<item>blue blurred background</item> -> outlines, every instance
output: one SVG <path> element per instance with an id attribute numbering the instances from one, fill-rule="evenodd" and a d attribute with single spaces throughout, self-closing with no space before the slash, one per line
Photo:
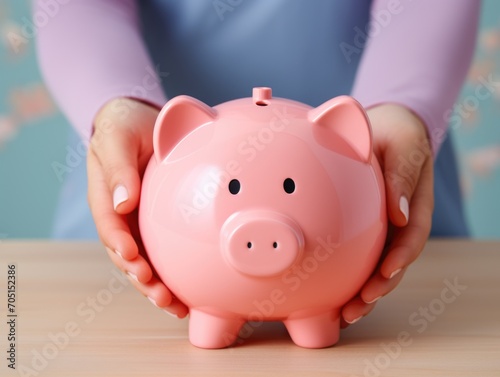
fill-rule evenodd
<path id="1" fill-rule="evenodd" d="M 71 166 L 85 163 L 77 151 L 71 149 L 67 143 L 68 122 L 57 109 L 43 83 L 37 66 L 34 39 L 37 30 L 30 26 L 30 5 L 28 0 L 9 0 L 0 2 L 0 238 L 50 238 L 52 221 L 61 184 L 61 165 Z M 500 238 L 500 126 L 498 121 L 500 114 L 500 0 L 484 0 L 480 29 L 475 57 L 456 107 L 450 117 L 451 134 L 458 153 L 462 188 L 468 222 L 474 238 Z M 69 165 L 66 159 L 69 155 L 72 159 Z"/>

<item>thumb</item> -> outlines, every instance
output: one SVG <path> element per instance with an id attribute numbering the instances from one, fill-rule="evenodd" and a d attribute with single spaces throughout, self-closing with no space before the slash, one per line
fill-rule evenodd
<path id="1" fill-rule="evenodd" d="M 113 207 L 118 214 L 127 214 L 136 209 L 139 201 L 141 185 L 141 175 L 152 153 L 152 136 L 154 124 L 159 111 L 156 107 L 130 98 L 117 98 L 109 102 L 100 110 L 95 119 L 95 131 L 92 137 L 90 146 L 100 162 L 106 183 L 113 199 Z"/>
<path id="2" fill-rule="evenodd" d="M 111 195 L 114 210 L 120 214 L 124 214 L 129 213 L 136 208 L 139 200 L 140 186 L 140 179 L 138 169 L 138 154 L 140 147 L 140 139 L 136 138 L 134 133 L 123 124 L 112 114 L 102 112 L 95 118 L 95 130 L 90 141 L 90 147 L 96 156 L 100 164 L 104 179 Z"/>
<path id="3" fill-rule="evenodd" d="M 377 156 L 382 167 L 385 181 L 388 213 L 390 222 L 399 228 L 408 224 L 410 215 L 411 200 L 414 192 L 419 182 L 422 168 L 432 156 L 426 128 L 421 119 L 411 111 L 404 107 L 396 104 L 383 104 L 369 109 L 368 113 L 372 126 L 374 141 L 374 151 Z"/>
<path id="4" fill-rule="evenodd" d="M 410 214 L 409 212 L 411 200 L 416 187 L 419 181 L 422 169 L 425 163 L 430 156 L 430 148 L 426 137 L 422 138 L 415 137 L 415 134 L 410 132 L 400 136 L 397 142 L 392 144 L 386 149 L 384 159 L 384 178 L 385 176 L 387 202 L 390 221 L 395 225 L 399 227 L 405 226 L 408 222 Z"/>
<path id="5" fill-rule="evenodd" d="M 90 146 L 100 162 L 106 183 L 113 200 L 113 206 L 116 212 L 120 214 L 127 214 L 134 210 L 138 204 L 140 192 L 140 178 L 138 170 L 138 153 L 140 148 L 139 141 L 129 130 L 116 126 L 109 127 L 105 131 L 96 124 L 95 132 L 92 138 Z"/>

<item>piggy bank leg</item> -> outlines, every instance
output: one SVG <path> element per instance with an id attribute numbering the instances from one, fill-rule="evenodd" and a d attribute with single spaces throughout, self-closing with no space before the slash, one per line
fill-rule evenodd
<path id="1" fill-rule="evenodd" d="M 240 318 L 229 316 L 226 317 L 213 315 L 199 310 L 192 309 L 190 312 L 189 327 L 189 339 L 192 344 L 200 348 L 215 349 L 228 347 L 235 342 L 241 328 L 245 321 Z"/>
<path id="2" fill-rule="evenodd" d="M 334 345 L 339 340 L 340 322 L 340 315 L 339 311 L 332 311 L 324 313 L 318 314 L 311 316 L 300 316 L 295 313 L 283 322 L 284 323 L 294 343 L 299 346 L 306 348 L 322 348 Z"/>

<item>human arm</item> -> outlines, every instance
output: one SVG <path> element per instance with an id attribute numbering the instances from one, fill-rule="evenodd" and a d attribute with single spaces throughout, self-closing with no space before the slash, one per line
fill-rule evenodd
<path id="1" fill-rule="evenodd" d="M 446 116 L 456 100 L 469 67 L 474 50 L 480 6 L 480 0 L 425 0 L 413 1 L 375 0 L 372 7 L 372 22 L 379 25 L 368 39 L 355 80 L 352 95 L 362 103 L 365 108 L 369 108 L 386 103 L 398 104 L 409 109 L 418 116 L 426 127 L 434 156 L 445 137 L 448 121 Z M 384 27 L 380 22 L 382 15 L 392 14 Z"/>
<path id="2" fill-rule="evenodd" d="M 357 297 L 344 307 L 343 317 L 346 322 L 351 323 L 365 315 L 373 308 L 376 301 L 396 287 L 407 268 L 421 253 L 430 231 L 433 203 L 433 158 L 445 136 L 447 124 L 446 115 L 456 99 L 471 60 L 474 48 L 479 10 L 479 1 L 459 0 L 448 0 L 440 1 L 422 0 L 417 2 L 402 1 L 388 23 L 370 37 L 359 68 L 352 94 L 367 108 L 373 129 L 375 154 L 381 163 L 386 181 L 388 213 L 392 228 L 385 254 L 372 278 L 364 286 Z M 388 0 L 374 1 L 372 12 L 373 18 L 387 13 L 396 2 Z"/>
<path id="3" fill-rule="evenodd" d="M 92 134 L 95 116 L 105 103 L 115 98 L 124 97 L 135 98 L 161 108 L 165 101 L 157 72 L 148 55 L 141 36 L 136 4 L 135 0 L 76 0 L 58 5 L 51 17 L 47 16 L 46 2 L 42 0 L 34 0 L 34 14 L 40 13 L 49 18 L 46 24 L 38 29 L 36 42 L 39 65 L 45 81 L 61 110 L 81 136 L 84 141 L 88 141 Z"/>
<path id="4" fill-rule="evenodd" d="M 60 4 L 49 12 L 45 1 L 35 0 L 34 5 L 34 15 L 39 14 L 51 15 L 46 25 L 38 29 L 37 44 L 39 64 L 46 82 L 62 111 L 84 140 L 88 142 L 89 202 L 99 235 L 114 263 L 131 277 L 135 286 L 158 305 L 180 316 L 186 315 L 186 308 L 174 300 L 165 286 L 154 276 L 151 268 L 142 253 L 135 212 L 139 199 L 141 174 L 151 153 L 152 129 L 158 110 L 165 101 L 158 72 L 152 64 L 145 48 L 139 28 L 136 2 L 131 0 L 74 0 L 65 4 Z M 127 200 L 114 194 L 119 186 L 127 187 Z M 113 209 L 113 195 L 116 205 Z"/>

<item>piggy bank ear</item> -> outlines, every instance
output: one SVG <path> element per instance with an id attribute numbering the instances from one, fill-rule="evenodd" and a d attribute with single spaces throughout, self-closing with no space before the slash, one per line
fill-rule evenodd
<path id="1" fill-rule="evenodd" d="M 167 102 L 158 115 L 154 128 L 153 141 L 154 154 L 158 162 L 162 161 L 185 136 L 195 129 L 207 123 L 214 121 L 217 115 L 217 111 L 204 103 L 192 97 L 182 95 L 174 98 Z"/>
<path id="2" fill-rule="evenodd" d="M 314 132 L 321 144 L 336 150 L 366 163 L 370 161 L 372 153 L 372 138 L 370 122 L 362 106 L 354 98 L 347 96 L 338 96 L 309 111 L 309 120 L 313 122 L 315 127 Z M 344 141 L 339 144 L 338 139 Z"/>

